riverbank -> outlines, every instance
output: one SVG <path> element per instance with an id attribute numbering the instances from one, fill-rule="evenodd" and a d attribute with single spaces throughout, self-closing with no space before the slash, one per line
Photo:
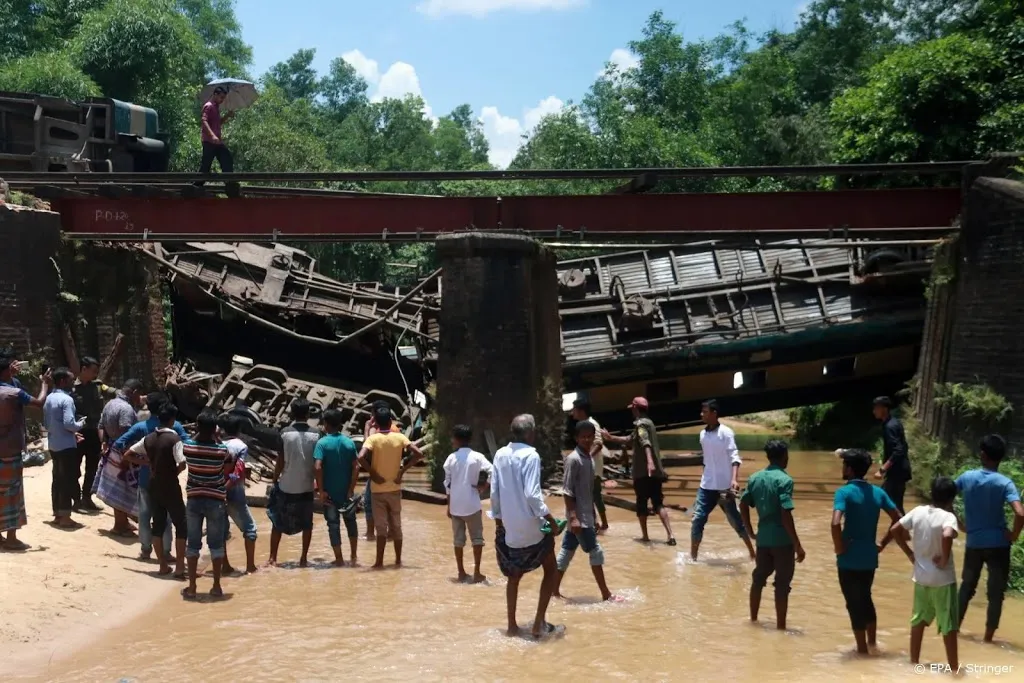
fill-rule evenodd
<path id="1" fill-rule="evenodd" d="M 53 658 L 84 647 L 110 629 L 130 621 L 181 587 L 181 583 L 157 577 L 157 563 L 138 560 L 139 540 L 115 537 L 108 534 L 113 518 L 109 508 L 93 515 L 77 514 L 73 518 L 84 526 L 72 531 L 64 531 L 46 523 L 52 519 L 50 491 L 53 470 L 49 464 L 27 468 L 24 477 L 28 525 L 19 531 L 19 538 L 32 547 L 26 552 L 0 552 L 0 612 L 0 679 L 5 679 L 26 668 L 35 668 Z"/>

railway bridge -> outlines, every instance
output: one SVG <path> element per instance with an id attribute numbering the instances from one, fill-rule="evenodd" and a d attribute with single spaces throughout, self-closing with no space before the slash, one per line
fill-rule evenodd
<path id="1" fill-rule="evenodd" d="M 826 401 L 854 392 L 877 393 L 899 389 L 917 369 L 927 313 L 925 289 L 936 245 L 956 234 L 968 194 L 978 177 L 1002 173 L 991 162 L 854 166 L 469 172 L 243 173 L 205 177 L 172 173 L 9 173 L 7 183 L 50 200 L 67 238 L 131 244 L 158 262 L 190 309 L 203 299 L 231 308 L 260 330 L 250 352 L 272 354 L 284 344 L 311 342 L 322 353 L 342 354 L 351 337 L 375 329 L 398 333 L 394 357 L 398 366 L 413 359 L 429 368 L 421 383 L 400 372 L 407 395 L 436 376 L 438 412 L 444 420 L 468 421 L 479 433 L 503 434 L 511 412 L 548 410 L 552 392 L 588 395 L 599 418 L 613 428 L 626 426 L 625 405 L 634 394 L 650 397 L 656 422 L 665 426 L 692 421 L 701 397 L 716 396 L 728 412 L 746 412 Z M 412 290 L 334 282 L 318 274 L 309 257 L 285 244 L 316 241 L 435 242 L 440 270 Z M 604 195 L 428 197 L 298 188 L 299 183 L 447 180 L 525 180 L 621 179 L 627 183 Z M 758 193 L 654 193 L 658 183 L 682 178 L 755 175 L 834 177 L 841 186 L 885 177 L 890 188 Z M 556 262 L 552 250 L 572 247 L 587 256 Z M 349 327 L 304 325 L 311 318 L 347 320 Z M 907 176 L 925 180 L 926 187 L 898 187 Z"/>

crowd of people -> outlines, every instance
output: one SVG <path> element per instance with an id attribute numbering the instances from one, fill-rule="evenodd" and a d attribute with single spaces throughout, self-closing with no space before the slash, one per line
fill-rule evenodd
<path id="1" fill-rule="evenodd" d="M 203 410 L 190 437 L 177 420 L 178 410 L 161 391 L 143 395 L 141 382 L 129 380 L 114 393 L 97 378 L 98 363 L 84 358 L 78 381 L 66 367 L 44 372 L 38 396 L 29 395 L 17 380 L 18 365 L 9 354 L 0 354 L 0 542 L 6 551 L 28 548 L 16 534 L 26 523 L 20 456 L 25 446 L 24 406 L 41 407 L 53 464 L 52 525 L 75 529 L 74 513 L 98 511 L 93 494 L 114 511 L 113 534 L 138 537 L 143 560 L 155 555 L 162 573 L 188 582 L 181 595 L 195 599 L 198 561 L 204 537 L 212 560 L 212 597 L 222 596 L 221 576 L 234 572 L 225 549 L 231 521 L 245 539 L 246 572 L 255 572 L 256 523 L 246 501 L 244 482 L 248 448 L 241 437 L 244 418 Z M 1011 547 L 1024 527 L 1024 506 L 1012 481 L 997 471 L 1007 449 L 1002 437 L 989 435 L 980 442 L 981 467 L 955 479 L 935 478 L 929 504 L 904 512 L 903 495 L 910 471 L 906 438 L 887 397 L 875 400 L 874 411 L 883 428 L 882 488 L 867 482 L 874 460 L 865 450 L 839 450 L 845 484 L 835 492 L 831 521 L 839 588 L 844 596 L 858 653 L 874 649 L 878 622 L 871 592 L 880 552 L 895 541 L 914 566 L 910 656 L 917 663 L 926 626 L 937 622 L 951 668 L 956 669 L 958 628 L 977 589 L 982 567 L 988 568 L 986 642 L 995 636 L 1008 579 Z M 652 514 L 661 520 L 670 546 L 676 545 L 661 489 L 667 479 L 646 398 L 632 400 L 633 428 L 628 436 L 614 436 L 596 424 L 584 399 L 573 404 L 575 448 L 563 459 L 564 520 L 555 517 L 545 501 L 533 416 L 515 416 L 510 425 L 511 441 L 490 459 L 471 448 L 472 430 L 463 424 L 451 430 L 452 451 L 442 464 L 458 582 L 483 582 L 484 520 L 482 498 L 489 491 L 498 569 L 507 578 L 508 635 L 520 634 L 516 612 L 521 577 L 540 568 L 543 573 L 531 635 L 539 638 L 562 630 L 546 621 L 547 608 L 578 549 L 587 555 L 602 600 L 619 601 L 604 578 L 605 551 L 599 539 L 608 526 L 603 503 L 603 465 L 610 443 L 632 448 L 629 469 L 643 541 L 649 541 L 647 521 Z M 358 564 L 357 507 L 364 502 L 368 539 L 376 542 L 374 569 L 382 569 L 389 540 L 397 567 L 402 565 L 402 477 L 423 457 L 421 449 L 402 432 L 386 402 L 374 403 L 361 448 L 342 430 L 343 416 L 335 409 L 323 412 L 320 430 L 309 426 L 310 404 L 300 398 L 291 405 L 292 424 L 283 429 L 267 510 L 271 525 L 269 565 L 277 564 L 282 537 L 301 535 L 300 567 L 307 565 L 316 500 L 321 504 L 335 564 L 344 567 L 342 524 L 348 540 L 348 564 Z M 690 556 L 696 562 L 709 513 L 719 507 L 754 562 L 749 598 L 750 619 L 757 622 L 763 590 L 773 575 L 777 629 L 786 630 L 789 596 L 797 565 L 806 558 L 796 527 L 787 443 L 773 439 L 765 445 L 768 466 L 750 475 L 743 490 L 739 486 L 740 457 L 733 431 L 720 422 L 717 401 L 707 400 L 701 407 L 703 470 L 691 521 Z M 957 583 L 951 547 L 961 532 L 968 534 L 960 587 Z M 370 474 L 364 493 L 355 494 L 360 469 Z M 466 570 L 464 551 L 468 540 L 473 550 L 473 574 Z M 882 511 L 889 517 L 882 540 L 875 541 Z M 963 497 L 963 520 L 952 511 L 957 495 Z M 1012 530 L 1005 521 L 1007 504 L 1016 515 Z"/>

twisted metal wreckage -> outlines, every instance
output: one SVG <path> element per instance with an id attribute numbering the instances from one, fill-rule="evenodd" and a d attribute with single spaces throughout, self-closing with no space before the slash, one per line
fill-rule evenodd
<path id="1" fill-rule="evenodd" d="M 930 267 L 932 240 L 854 240 L 843 238 L 799 238 L 739 245 L 714 242 L 658 246 L 564 261 L 558 265 L 562 356 L 569 385 L 580 373 L 630 358 L 649 360 L 688 347 L 696 355 L 704 345 L 877 318 L 920 315 L 921 297 L 900 283 L 919 282 Z M 157 263 L 179 296 L 196 307 L 212 308 L 210 316 L 229 315 L 243 319 L 272 338 L 298 344 L 299 355 L 362 345 L 385 349 L 401 376 L 401 393 L 373 387 L 349 377 L 359 362 L 330 379 L 310 373 L 303 377 L 294 369 L 256 363 L 233 352 L 229 372 L 205 372 L 200 363 L 186 361 L 170 368 L 167 387 L 188 418 L 205 406 L 246 415 L 252 427 L 249 438 L 268 455 L 277 448 L 277 428 L 287 423 L 289 403 L 300 396 L 311 401 L 314 420 L 330 408 L 341 410 L 347 433 L 360 435 L 373 401 L 386 400 L 411 435 L 421 432 L 427 407 L 426 387 L 435 372 L 442 280 L 440 269 L 407 290 L 375 282 L 342 283 L 317 273 L 315 260 L 301 250 L 279 244 L 268 246 L 251 243 L 148 243 L 134 247 Z M 420 377 L 411 377 L 408 368 L 415 367 Z"/>

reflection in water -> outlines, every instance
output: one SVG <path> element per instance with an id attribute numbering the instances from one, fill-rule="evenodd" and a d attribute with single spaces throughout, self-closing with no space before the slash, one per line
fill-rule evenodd
<path id="1" fill-rule="evenodd" d="M 880 657 L 858 658 L 838 585 L 829 532 L 831 496 L 839 484 L 837 459 L 822 453 L 792 453 L 789 470 L 796 480 L 796 520 L 808 559 L 797 568 L 790 600 L 788 633 L 775 632 L 772 591 L 765 590 L 761 624 L 749 624 L 747 598 L 752 567 L 743 546 L 720 512 L 713 513 L 706 529 L 698 564 L 688 560 L 688 526 L 685 515 L 672 513 L 680 547 L 640 543 L 635 516 L 609 507 L 611 528 L 604 540 L 608 584 L 626 600 L 619 604 L 602 603 L 586 562 L 573 564 L 562 585 L 567 602 L 553 601 L 548 620 L 567 626 L 565 638 L 539 643 L 505 637 L 504 582 L 494 563 L 491 525 L 488 521 L 484 571 L 490 578 L 486 585 L 456 585 L 449 580 L 455 575 L 450 526 L 441 506 L 405 505 L 405 568 L 380 572 L 332 567 L 326 528 L 318 520 L 308 569 L 297 569 L 298 540 L 286 538 L 281 555 L 283 566 L 248 577 L 224 579 L 231 600 L 206 604 L 185 603 L 175 595 L 135 622 L 106 634 L 102 643 L 35 674 L 39 681 L 190 680 L 322 681 L 347 679 L 411 681 L 459 680 L 524 681 L 563 675 L 575 679 L 664 681 L 696 678 L 766 682 L 920 680 L 906 657 L 912 599 L 911 566 L 896 547 L 884 552 L 874 591 L 879 613 Z M 975 636 L 983 627 L 984 597 L 979 593 L 968 616 L 959 654 L 964 665 L 1006 666 L 1001 680 L 1024 680 L 1024 602 L 1007 600 L 999 635 L 1013 643 L 985 647 Z M 666 491 L 669 502 L 691 506 L 700 468 L 674 470 Z M 524 578 L 519 601 L 519 623 L 532 621 L 540 571 Z M 941 638 L 925 638 L 922 662 L 944 662 Z M 269 525 L 262 511 L 255 511 L 261 530 L 258 553 L 266 558 Z M 745 453 L 744 475 L 762 466 L 763 454 Z M 991 669 L 971 679 L 995 679 Z M 958 568 L 962 559 L 962 539 L 958 541 Z"/>

